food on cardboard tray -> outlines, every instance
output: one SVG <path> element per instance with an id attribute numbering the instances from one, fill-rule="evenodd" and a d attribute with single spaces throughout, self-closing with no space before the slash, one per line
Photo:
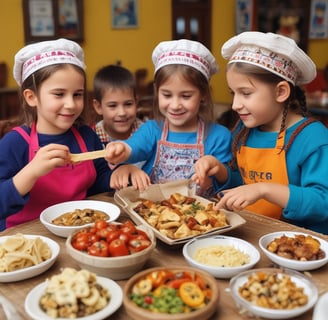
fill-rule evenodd
<path id="1" fill-rule="evenodd" d="M 147 199 L 143 199 L 139 201 L 138 205 L 133 208 L 143 219 L 153 227 L 166 236 L 172 239 L 179 239 L 191 236 L 198 235 L 211 230 L 229 225 L 224 212 L 213 209 L 214 203 L 203 203 L 194 197 L 185 196 L 179 193 L 174 193 L 167 199 L 157 202 Z"/>

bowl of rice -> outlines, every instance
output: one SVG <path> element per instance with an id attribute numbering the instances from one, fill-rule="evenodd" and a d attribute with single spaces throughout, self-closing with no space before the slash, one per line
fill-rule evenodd
<path id="1" fill-rule="evenodd" d="M 250 243 L 241 239 L 222 235 L 213 236 L 204 238 L 196 238 L 186 243 L 183 247 L 183 255 L 187 262 L 192 266 L 212 274 L 214 277 L 222 279 L 228 279 L 255 266 L 260 258 L 260 252 Z"/>

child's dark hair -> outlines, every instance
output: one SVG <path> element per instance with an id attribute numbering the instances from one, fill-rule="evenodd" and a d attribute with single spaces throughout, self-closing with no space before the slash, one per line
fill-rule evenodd
<path id="1" fill-rule="evenodd" d="M 86 75 L 84 70 L 77 66 L 72 64 L 55 64 L 53 65 L 49 65 L 36 71 L 27 78 L 22 84 L 20 89 L 21 95 L 22 114 L 20 116 L 19 123 L 29 126 L 34 122 L 37 121 L 37 114 L 36 109 L 29 106 L 25 100 L 23 94 L 24 90 L 29 89 L 33 91 L 38 97 L 40 89 L 42 83 L 55 73 L 56 71 L 64 69 L 70 66 L 83 76 L 85 80 L 84 91 L 84 107 L 87 103 L 86 88 Z M 74 124 L 78 126 L 84 123 L 82 114 L 76 121 Z"/>
<path id="2" fill-rule="evenodd" d="M 136 98 L 136 84 L 134 75 L 127 69 L 121 66 L 115 65 L 108 65 L 103 67 L 97 71 L 94 78 L 93 85 L 93 94 L 95 99 L 101 102 L 103 96 L 105 92 L 108 88 L 119 89 L 127 89 L 132 91 L 135 98 Z"/>
<path id="3" fill-rule="evenodd" d="M 158 120 L 162 119 L 162 116 L 159 111 L 158 100 L 158 89 L 171 75 L 175 73 L 179 73 L 183 76 L 185 80 L 189 82 L 200 90 L 201 96 L 205 97 L 201 104 L 199 111 L 199 117 L 207 124 L 210 122 L 214 121 L 214 109 L 211 91 L 210 87 L 209 82 L 203 74 L 197 70 L 191 67 L 186 65 L 176 64 L 170 64 L 172 65 L 167 65 L 161 68 L 156 72 L 154 82 L 154 118 Z"/>
<path id="4" fill-rule="evenodd" d="M 290 96 L 285 102 L 281 125 L 279 133 L 285 130 L 286 124 L 286 118 L 289 110 L 293 110 L 293 111 L 302 115 L 303 117 L 308 116 L 308 112 L 306 104 L 306 98 L 303 89 L 288 82 L 290 87 Z M 247 76 L 257 79 L 262 82 L 273 85 L 275 85 L 282 81 L 287 81 L 276 74 L 252 64 L 236 62 L 227 65 L 227 70 L 232 68 L 238 72 Z M 236 134 L 233 141 L 232 148 L 232 153 L 233 157 L 230 165 L 234 168 L 236 167 L 236 155 L 239 150 L 241 146 L 245 145 L 250 131 L 250 129 L 244 126 Z M 236 124 L 232 131 L 239 129 L 242 121 L 238 120 Z"/>

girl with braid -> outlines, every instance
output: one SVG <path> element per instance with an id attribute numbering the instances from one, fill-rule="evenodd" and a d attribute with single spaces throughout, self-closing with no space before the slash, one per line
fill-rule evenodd
<path id="1" fill-rule="evenodd" d="M 230 165 L 226 166 L 228 177 L 226 183 L 217 190 L 220 199 L 216 207 L 237 211 L 245 210 L 279 219 L 284 219 L 292 223 L 328 235 L 328 130 L 322 123 L 308 117 L 304 92 L 300 86 L 312 81 L 316 75 L 316 67 L 313 62 L 296 44 L 292 39 L 272 33 L 244 32 L 228 40 L 222 47 L 222 56 L 228 60 L 226 77 L 229 88 L 233 96 L 232 108 L 240 118 L 233 131 L 234 137 L 232 149 L 233 159 Z"/>

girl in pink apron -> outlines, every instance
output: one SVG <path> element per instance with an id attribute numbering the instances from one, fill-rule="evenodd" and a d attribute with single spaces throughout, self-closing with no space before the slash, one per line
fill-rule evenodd
<path id="1" fill-rule="evenodd" d="M 213 105 L 209 83 L 211 76 L 219 70 L 215 59 L 208 49 L 197 41 L 184 40 L 166 41 L 159 43 L 154 50 L 152 57 L 155 68 L 154 85 L 155 93 L 154 120 L 149 120 L 145 123 L 128 139 L 123 142 L 113 142 L 107 145 L 107 161 L 116 164 L 122 162 L 133 163 L 145 160 L 145 164 L 140 171 L 129 165 L 120 166 L 112 175 L 111 184 L 113 188 L 119 189 L 128 185 L 129 181 L 136 189 L 143 190 L 151 183 L 164 183 L 169 181 L 190 178 L 200 186 L 200 194 L 212 197 L 213 181 L 221 179 L 218 173 L 225 169 L 222 163 L 228 163 L 231 158 L 230 146 L 231 142 L 231 136 L 229 130 L 213 121 Z"/>
<path id="2" fill-rule="evenodd" d="M 60 202 L 84 199 L 87 195 L 98 192 L 109 191 L 110 171 L 105 160 L 95 161 L 87 161 L 72 165 L 70 159 L 70 153 L 78 153 L 102 148 L 100 140 L 92 129 L 87 126 L 79 125 L 80 117 L 83 110 L 85 97 L 85 68 L 82 48 L 75 42 L 63 39 L 52 41 L 46 41 L 26 46 L 15 55 L 14 76 L 21 89 L 24 100 L 24 125 L 15 128 L 1 139 L 0 146 L 2 152 L 0 156 L 0 230 L 28 221 L 38 218 L 43 209 Z"/>
<path id="3" fill-rule="evenodd" d="M 304 92 L 300 86 L 312 81 L 316 75 L 316 67 L 310 57 L 298 47 L 294 40 L 277 34 L 256 32 L 244 32 L 227 41 L 222 48 L 223 57 L 229 60 L 226 74 L 228 85 L 233 95 L 232 109 L 238 114 L 241 120 L 235 128 L 233 147 L 233 160 L 229 172 L 228 187 L 220 193 L 221 199 L 216 208 L 225 208 L 237 211 L 245 209 L 255 213 L 285 219 L 295 224 L 328 234 L 328 130 L 323 124 L 308 117 Z"/>

